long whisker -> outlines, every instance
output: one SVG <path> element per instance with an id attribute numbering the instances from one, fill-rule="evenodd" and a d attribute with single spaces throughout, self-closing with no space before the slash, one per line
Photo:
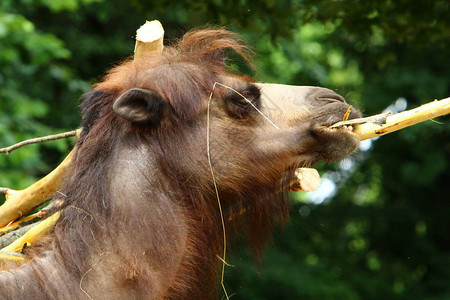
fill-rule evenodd
<path id="1" fill-rule="evenodd" d="M 217 82 L 215 82 L 208 101 L 207 106 L 207 123 L 206 130 L 207 154 L 208 162 L 211 174 L 218 203 L 218 206 L 221 219 L 223 235 L 223 257 L 221 258 L 219 257 L 222 262 L 221 283 L 222 288 L 225 294 L 227 300 L 230 300 L 224 284 L 224 279 L 225 265 L 229 265 L 226 261 L 226 256 L 227 242 L 225 224 L 221 203 L 217 185 L 212 165 L 210 151 L 210 105 L 215 87 Z"/>

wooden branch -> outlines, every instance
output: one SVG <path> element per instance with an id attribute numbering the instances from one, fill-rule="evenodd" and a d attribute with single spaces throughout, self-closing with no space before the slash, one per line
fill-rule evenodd
<path id="1" fill-rule="evenodd" d="M 11 252 L 5 251 L 0 250 L 0 268 L 1 266 L 1 260 L 5 260 L 21 262 L 25 261 L 25 258 L 23 254 L 15 252 Z"/>
<path id="2" fill-rule="evenodd" d="M 148 21 L 137 30 L 136 35 L 136 41 L 134 53 L 134 59 L 142 59 L 151 52 L 160 52 L 163 50 L 163 46 L 164 30 L 160 22 L 156 20 L 152 21 Z"/>
<path id="3" fill-rule="evenodd" d="M 13 231 L 6 234 L 2 236 L 0 236 L 0 249 L 6 247 L 25 234 L 32 228 L 41 223 L 37 222 L 35 223 L 29 224 L 16 229 Z"/>
<path id="4" fill-rule="evenodd" d="M 5 226 L 11 222 L 21 217 L 36 207 L 42 204 L 50 198 L 60 187 L 63 180 L 69 172 L 69 168 L 71 164 L 75 150 L 74 148 L 59 166 L 46 176 L 24 190 L 16 191 L 3 188 L 4 192 L 6 189 L 6 201 L 0 208 L 0 227 Z"/>
<path id="5" fill-rule="evenodd" d="M 11 252 L 20 252 L 23 250 L 24 246 L 28 246 L 32 245 L 35 241 L 39 239 L 45 235 L 54 228 L 55 223 L 59 219 L 61 212 L 57 212 L 52 215 L 46 219 L 42 221 L 32 228 L 29 231 L 9 245 L 0 250 L 2 251 Z"/>
<path id="6" fill-rule="evenodd" d="M 359 125 L 367 123 L 373 123 L 371 124 L 381 125 L 386 124 L 387 120 L 387 117 L 392 113 L 386 112 L 388 113 L 384 113 L 367 117 L 359 118 L 348 120 L 347 120 L 344 115 L 344 120 L 336 123 L 330 126 L 330 128 L 338 128 L 344 126 L 348 126 Z M 350 106 L 349 109 L 351 108 Z"/>
<path id="7" fill-rule="evenodd" d="M 5 153 L 8 155 L 13 151 L 24 146 L 32 144 L 41 143 L 54 140 L 67 138 L 70 137 L 79 136 L 81 129 L 76 129 L 78 130 L 75 130 L 58 134 L 45 136 L 43 137 L 29 139 L 13 145 L 5 148 L 0 148 L 0 153 Z"/>
<path id="8" fill-rule="evenodd" d="M 384 125 L 369 119 L 374 117 L 348 120 L 339 122 L 331 126 L 331 128 L 335 128 L 345 126 L 353 126 L 354 130 L 353 131 L 359 136 L 361 140 L 364 140 L 384 135 L 424 121 L 445 115 L 450 114 L 450 98 L 446 98 L 439 101 L 434 101 L 423 105 L 414 109 L 387 116 Z"/>
<path id="9" fill-rule="evenodd" d="M 0 238 L 1 240 L 2 236 L 13 232 L 23 227 L 37 222 L 41 220 L 46 217 L 47 213 L 47 206 L 46 208 L 38 212 L 20 219 L 20 220 L 13 222 L 6 226 L 2 228 L 0 228 Z"/>

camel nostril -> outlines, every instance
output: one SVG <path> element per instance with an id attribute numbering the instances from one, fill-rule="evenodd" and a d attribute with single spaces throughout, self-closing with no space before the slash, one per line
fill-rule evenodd
<path id="1" fill-rule="evenodd" d="M 321 101 L 326 101 L 335 102 L 337 101 L 345 103 L 345 99 L 341 96 L 337 94 L 329 94 L 316 98 Z"/>
<path id="2" fill-rule="evenodd" d="M 345 98 L 340 95 L 329 89 L 323 88 L 319 88 L 313 92 L 313 93 L 309 96 L 313 98 L 311 99 L 317 101 L 336 102 L 341 102 L 345 103 Z"/>

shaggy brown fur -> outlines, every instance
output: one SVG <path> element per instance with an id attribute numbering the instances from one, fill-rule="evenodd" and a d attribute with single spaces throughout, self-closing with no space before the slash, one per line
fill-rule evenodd
<path id="1" fill-rule="evenodd" d="M 214 83 L 219 82 L 236 89 L 258 107 L 281 128 L 277 130 L 241 98 L 228 89 L 216 86 L 211 104 L 211 154 L 225 220 L 234 216 L 226 225 L 229 237 L 238 228 L 258 252 L 275 222 L 283 222 L 289 213 L 285 192 L 279 193 L 296 167 L 308 165 L 318 160 L 337 160 L 351 153 L 358 144 L 357 138 L 344 130 L 329 130 L 322 127 L 340 119 L 348 108 L 341 97 L 328 90 L 311 87 L 295 87 L 255 84 L 227 72 L 225 51 L 232 50 L 248 60 L 248 49 L 240 43 L 237 35 L 221 29 L 188 32 L 174 47 L 167 47 L 162 54 L 150 54 L 143 60 L 127 61 L 111 70 L 103 81 L 84 97 L 82 105 L 83 133 L 78 145 L 72 173 L 66 180 L 60 194 L 64 203 L 64 211 L 53 232 L 36 256 L 24 265 L 0 274 L 0 299 L 213 299 L 217 294 L 219 268 L 223 245 L 221 220 L 206 153 L 206 106 Z M 158 106 L 158 116 L 153 114 L 149 122 L 133 122 L 116 114 L 112 106 L 121 95 L 134 88 L 153 92 L 153 100 L 164 99 Z M 360 114 L 354 111 L 351 118 Z"/>

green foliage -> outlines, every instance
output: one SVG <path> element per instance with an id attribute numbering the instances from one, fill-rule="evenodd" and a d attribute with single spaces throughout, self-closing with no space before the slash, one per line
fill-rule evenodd
<path id="1" fill-rule="evenodd" d="M 44 84 L 50 84 L 49 80 L 56 79 L 50 74 L 57 66 L 49 66 L 53 60 L 64 59 L 70 57 L 70 52 L 64 48 L 63 43 L 52 34 L 38 32 L 33 23 L 21 15 L 7 12 L 0 15 L 0 78 L 1 87 L 0 92 L 0 140 L 4 146 L 28 138 L 51 133 L 52 129 L 40 120 L 48 114 L 49 106 L 42 97 L 48 94 L 48 87 Z M 18 152 L 5 159 L 0 160 L 0 177 L 4 186 L 12 186 L 23 187 L 29 185 L 35 178 L 33 173 L 40 169 L 47 169 L 35 147 L 30 147 Z M 22 168 L 30 170 L 19 175 L 16 170 Z M 37 84 L 32 84 L 38 76 L 42 81 Z"/>
<path id="2" fill-rule="evenodd" d="M 159 19 L 164 25 L 169 42 L 191 28 L 208 24 L 225 25 L 243 35 L 256 51 L 257 78 L 261 81 L 303 85 L 321 85 L 337 90 L 367 114 L 379 113 L 401 96 L 407 100 L 409 108 L 437 99 L 449 96 L 449 2 L 442 0 L 393 1 L 389 0 L 373 1 L 278 0 L 268 1 L 244 0 L 175 1 L 63 0 L 1 0 L 0 5 L 0 148 L 25 139 L 76 128 L 79 123 L 77 98 L 113 64 L 132 54 L 135 30 L 147 19 Z M 449 299 L 450 261 L 449 235 L 450 189 L 449 183 L 450 132 L 449 117 L 439 118 L 443 124 L 427 122 L 377 140 L 369 151 L 354 155 L 355 166 L 338 184 L 339 192 L 319 205 L 310 203 L 304 193 L 293 195 L 292 218 L 284 230 L 277 232 L 262 264 L 254 263 L 245 248 L 235 244 L 231 261 L 235 267 L 226 269 L 227 290 L 236 299 Z M 55 166 L 68 151 L 71 141 L 59 141 L 19 149 L 8 156 L 0 155 L 0 186 L 23 188 Z M 341 172 L 338 164 L 329 165 L 319 164 L 320 171 Z"/>

